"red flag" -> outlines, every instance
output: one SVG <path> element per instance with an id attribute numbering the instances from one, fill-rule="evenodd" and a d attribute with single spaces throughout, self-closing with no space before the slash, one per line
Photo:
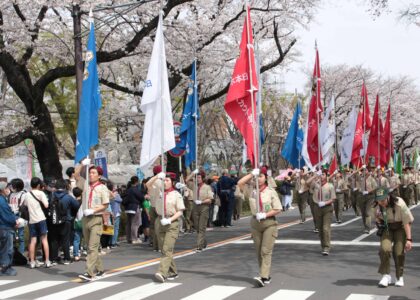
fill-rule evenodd
<path id="1" fill-rule="evenodd" d="M 384 131 L 382 123 L 380 116 L 380 108 L 379 97 L 377 94 L 375 108 L 372 122 L 372 126 L 370 132 L 368 145 L 367 150 L 365 157 L 366 164 L 368 164 L 373 157 L 376 165 L 385 165 L 386 157 L 384 149 L 385 149 L 385 143 L 383 139 L 383 131 Z"/>
<path id="2" fill-rule="evenodd" d="M 337 161 L 335 153 L 332 161 L 329 167 L 329 174 L 332 175 L 337 169 Z"/>
<path id="3" fill-rule="evenodd" d="M 354 166 L 359 167 L 362 165 L 362 161 L 360 153 L 363 148 L 363 115 L 362 108 L 359 112 L 356 124 L 355 129 L 354 139 L 352 152 L 351 161 Z"/>
<path id="4" fill-rule="evenodd" d="M 383 139 L 385 143 L 385 164 L 388 164 L 391 158 L 392 153 L 394 153 L 393 140 L 393 138 L 391 126 L 391 105 L 389 104 L 385 123 L 384 130 L 384 135 Z"/>
<path id="5" fill-rule="evenodd" d="M 249 8 L 247 5 L 247 15 L 245 19 L 240 46 L 240 54 L 236 62 L 226 100 L 224 105 L 226 112 L 230 117 L 237 128 L 241 133 L 247 146 L 247 154 L 253 166 L 255 167 L 254 139 L 256 140 L 254 136 L 253 123 L 256 127 L 256 93 L 258 89 L 258 84 L 253 45 L 252 28 Z M 254 97 L 254 103 L 251 102 L 251 96 L 250 92 L 252 92 Z M 254 115 L 252 115 L 252 104 L 254 107 Z M 252 89 L 250 80 L 252 78 Z M 252 77 L 250 78 L 250 70 Z"/>
<path id="6" fill-rule="evenodd" d="M 362 103 L 361 104 L 363 108 L 362 117 L 363 117 L 362 121 L 364 122 L 364 126 L 363 127 L 365 131 L 365 132 L 370 130 L 369 129 L 372 127 L 372 123 L 370 115 L 370 110 L 368 100 L 368 95 L 365 83 L 363 82 L 361 95 L 362 99 Z"/>
<path id="7" fill-rule="evenodd" d="M 312 95 L 308 115 L 307 143 L 307 150 L 310 161 L 313 166 L 317 165 L 322 159 L 321 151 L 319 145 L 319 140 L 318 135 L 319 125 L 321 121 L 321 113 L 323 109 L 321 101 L 321 86 L 320 67 L 318 50 L 316 50 L 316 59 L 314 67 L 312 82 Z"/>

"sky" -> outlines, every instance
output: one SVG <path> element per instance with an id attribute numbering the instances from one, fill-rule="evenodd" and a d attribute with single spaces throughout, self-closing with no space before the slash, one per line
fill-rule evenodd
<path id="1" fill-rule="evenodd" d="M 294 62 L 288 67 L 289 71 L 283 73 L 284 87 L 287 92 L 294 92 L 296 88 L 299 93 L 305 93 L 304 86 L 307 79 L 304 70 L 313 70 L 315 58 L 314 44 L 317 40 L 321 66 L 325 64 L 333 65 L 340 64 L 356 65 L 360 64 L 386 77 L 397 77 L 401 75 L 408 75 L 414 79 L 416 84 L 420 89 L 420 27 L 403 21 L 398 20 L 398 11 L 414 0 L 398 0 L 391 1 L 390 12 L 375 18 L 368 11 L 367 1 L 357 0 L 326 0 L 315 16 L 315 20 L 309 25 L 309 30 L 301 29 L 297 32 L 299 38 L 295 46 L 302 54 L 298 62 Z"/>

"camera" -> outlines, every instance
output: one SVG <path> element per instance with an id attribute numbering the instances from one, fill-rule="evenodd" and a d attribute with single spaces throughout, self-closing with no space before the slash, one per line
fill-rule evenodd
<path id="1" fill-rule="evenodd" d="M 382 236 L 384 231 L 386 227 L 385 224 L 381 223 L 376 223 L 377 230 L 376 235 L 380 237 Z"/>

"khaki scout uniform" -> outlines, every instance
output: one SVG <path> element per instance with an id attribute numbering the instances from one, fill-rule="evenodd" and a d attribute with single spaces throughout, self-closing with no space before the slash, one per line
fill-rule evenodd
<path id="1" fill-rule="evenodd" d="M 415 178 L 414 173 L 413 171 L 409 173 L 409 183 L 408 187 L 409 191 L 409 201 L 410 205 L 414 205 L 416 203 L 415 196 Z"/>
<path id="2" fill-rule="evenodd" d="M 315 183 L 314 196 L 314 207 L 316 218 L 316 223 L 318 227 L 322 250 L 329 252 L 331 245 L 331 223 L 333 208 L 334 207 L 330 204 L 323 207 L 319 207 L 318 203 L 321 201 L 327 201 L 331 200 L 336 199 L 336 195 L 334 187 L 331 183 L 325 183 L 320 189 L 320 183 Z"/>
<path id="3" fill-rule="evenodd" d="M 297 196 L 297 200 L 301 221 L 302 223 L 306 221 L 306 214 L 305 212 L 307 204 L 309 204 L 309 188 L 307 184 L 306 183 L 306 175 L 297 177 L 296 184 Z"/>
<path id="4" fill-rule="evenodd" d="M 158 216 L 156 210 L 156 204 L 159 200 L 160 202 L 160 197 L 162 189 L 163 181 L 159 179 L 157 179 L 152 186 L 152 188 L 148 191 L 149 197 L 150 195 L 151 208 L 149 213 L 150 217 L 150 233 L 151 241 L 153 248 L 153 250 L 157 251 L 159 250 L 158 237 L 157 232 L 155 229 L 155 225 L 157 217 Z"/>
<path id="5" fill-rule="evenodd" d="M 406 240 L 406 234 L 404 229 L 404 225 L 412 223 L 414 219 L 409 209 L 402 198 L 397 197 L 398 200 L 395 204 L 393 208 L 389 205 L 385 208 L 378 206 L 376 215 L 378 221 L 385 225 L 385 228 L 381 237 L 379 256 L 380 258 L 380 265 L 378 271 L 381 274 L 390 274 L 390 260 L 391 254 L 393 255 L 396 269 L 396 275 L 397 279 L 403 276 L 403 272 L 405 259 L 405 251 L 404 251 Z"/>
<path id="6" fill-rule="evenodd" d="M 185 209 L 184 203 L 181 194 L 175 190 L 164 192 L 164 199 L 156 202 L 156 211 L 158 215 L 155 222 L 155 229 L 158 236 L 159 246 L 161 249 L 162 255 L 159 267 L 159 273 L 166 278 L 177 273 L 176 266 L 173 259 L 173 252 L 175 244 L 179 234 L 179 223 L 178 219 L 168 225 L 162 226 L 160 222 L 162 218 L 170 218 L 176 213 Z"/>
<path id="7" fill-rule="evenodd" d="M 234 195 L 235 201 L 234 216 L 234 220 L 239 220 L 242 213 L 243 206 L 243 202 L 245 198 L 245 196 L 243 192 L 237 187 L 235 189 Z"/>
<path id="8" fill-rule="evenodd" d="M 102 218 L 103 212 L 89 216 L 85 216 L 82 218 L 83 234 L 88 250 L 88 254 L 86 260 L 86 271 L 90 276 L 94 277 L 97 272 L 103 272 L 104 270 L 102 259 L 99 255 L 100 238 L 102 234 L 103 226 L 103 220 Z M 86 198 L 86 193 L 82 193 L 82 210 L 93 209 L 101 205 L 109 204 L 109 191 L 107 187 L 99 182 L 89 185 L 88 192 L 88 198 Z M 77 182 L 77 186 L 82 189 L 84 189 L 85 179 L 81 178 Z M 93 197 L 90 199 L 89 195 Z"/>
<path id="9" fill-rule="evenodd" d="M 390 188 L 390 184 L 388 178 L 385 177 L 381 175 L 382 176 L 377 177 L 377 186 L 378 188 L 381 187 L 389 189 Z"/>
<path id="10" fill-rule="evenodd" d="M 193 224 L 192 215 L 193 205 L 194 191 L 193 193 L 194 187 L 194 182 L 190 180 L 187 184 L 186 196 L 185 194 L 184 199 L 184 203 L 185 209 L 183 213 L 185 225 L 185 232 L 193 232 Z"/>
<path id="11" fill-rule="evenodd" d="M 388 180 L 390 184 L 390 194 L 391 192 L 394 196 L 398 196 L 400 195 L 399 190 L 401 182 L 398 174 L 394 174 L 394 175 L 388 177 Z"/>
<path id="12" fill-rule="evenodd" d="M 401 181 L 401 195 L 407 206 L 410 206 L 411 204 L 411 196 L 412 189 L 410 188 L 411 180 L 411 174 L 409 174 L 406 170 L 405 172 L 402 176 Z"/>
<path id="13" fill-rule="evenodd" d="M 193 209 L 192 214 L 194 223 L 194 227 L 197 231 L 197 249 L 201 250 L 207 246 L 206 237 L 206 230 L 209 217 L 209 208 L 210 204 L 204 204 L 198 205 L 193 202 Z M 202 183 L 198 188 L 198 200 L 202 201 L 208 199 L 212 199 L 214 195 L 212 190 L 209 185 Z"/>
<path id="14" fill-rule="evenodd" d="M 361 212 L 364 229 L 366 231 L 370 231 L 371 227 L 371 219 L 373 212 L 372 206 L 375 199 L 375 190 L 377 187 L 377 183 L 374 177 L 370 175 L 361 175 L 357 183 L 359 191 L 358 197 L 358 201 L 357 203 Z M 368 194 L 364 194 L 364 192 L 368 192 Z"/>
<path id="15" fill-rule="evenodd" d="M 348 184 L 350 188 L 350 197 L 351 205 L 353 208 L 354 212 L 356 216 L 361 216 L 360 209 L 357 204 L 357 200 L 359 196 L 359 191 L 357 185 L 357 181 L 359 177 L 359 175 L 357 174 L 355 174 L 348 178 Z"/>
<path id="16" fill-rule="evenodd" d="M 334 209 L 336 221 L 337 223 L 341 223 L 342 221 L 342 215 L 344 207 L 345 202 L 345 198 L 344 194 L 347 190 L 347 185 L 346 181 L 342 178 L 338 179 L 338 180 L 334 179 L 333 184 L 335 189 L 336 195 L 336 201 L 334 201 Z"/>
<path id="17" fill-rule="evenodd" d="M 420 199 L 420 178 L 419 171 L 414 171 L 414 181 L 415 186 L 414 188 L 415 194 L 414 201 L 415 199 L 415 204 L 419 204 L 418 203 Z"/>
<path id="18" fill-rule="evenodd" d="M 313 220 L 315 233 L 317 229 L 318 230 L 316 222 L 316 219 L 314 207 L 315 205 L 313 200 L 314 196 L 315 183 L 313 180 L 309 187 L 308 193 L 309 192 L 308 198 L 308 202 L 310 207 L 311 213 Z M 312 177 L 308 176 L 307 181 Z M 315 176 L 314 174 L 311 176 Z"/>
<path id="19" fill-rule="evenodd" d="M 260 276 L 267 279 L 270 275 L 272 253 L 275 242 L 278 235 L 276 218 L 272 217 L 259 221 L 257 220 L 255 216 L 257 212 L 264 212 L 266 213 L 272 210 L 281 210 L 282 208 L 281 204 L 276 191 L 269 187 L 260 190 L 260 201 L 258 209 L 257 208 L 255 193 L 254 190 L 252 197 L 249 198 L 249 203 L 252 215 L 251 222 L 251 232 L 257 254 Z"/>

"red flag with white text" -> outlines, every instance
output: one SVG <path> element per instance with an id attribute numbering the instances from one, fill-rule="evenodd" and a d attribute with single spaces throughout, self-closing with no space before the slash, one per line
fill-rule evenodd
<path id="1" fill-rule="evenodd" d="M 373 118 L 372 122 L 372 126 L 370 130 L 369 140 L 366 154 L 365 159 L 366 164 L 373 164 L 371 163 L 374 159 L 375 166 L 382 165 L 386 165 L 385 143 L 383 136 L 383 131 L 384 131 L 380 114 L 380 106 L 379 97 L 377 94 Z"/>
<path id="2" fill-rule="evenodd" d="M 335 153 L 334 156 L 329 167 L 329 174 L 332 175 L 337 169 L 337 161 Z"/>
<path id="3" fill-rule="evenodd" d="M 256 93 L 258 90 L 258 84 L 253 45 L 252 28 L 249 7 L 247 7 L 247 15 L 245 19 L 240 46 L 240 55 L 236 61 L 227 96 L 224 106 L 227 114 L 229 115 L 237 129 L 241 132 L 247 146 L 247 154 L 253 166 L 255 167 L 254 138 L 255 140 L 253 125 L 257 127 L 256 120 Z M 251 102 L 251 91 L 253 94 L 254 103 Z M 254 116 L 252 113 L 252 105 L 254 105 Z M 251 78 L 252 80 L 252 88 L 251 85 Z M 256 142 L 257 146 L 258 149 L 258 142 Z"/>
<path id="4" fill-rule="evenodd" d="M 393 139 L 391 124 L 391 105 L 389 104 L 387 112 L 385 124 L 384 126 L 383 139 L 385 143 L 385 150 L 384 148 L 385 154 L 385 164 L 388 164 L 394 152 Z"/>
<path id="5" fill-rule="evenodd" d="M 352 164 L 356 167 L 360 167 L 363 163 L 361 155 L 361 151 L 363 148 L 363 115 L 362 108 L 361 108 L 358 115 L 356 124 L 355 129 L 353 146 L 351 160 Z"/>

